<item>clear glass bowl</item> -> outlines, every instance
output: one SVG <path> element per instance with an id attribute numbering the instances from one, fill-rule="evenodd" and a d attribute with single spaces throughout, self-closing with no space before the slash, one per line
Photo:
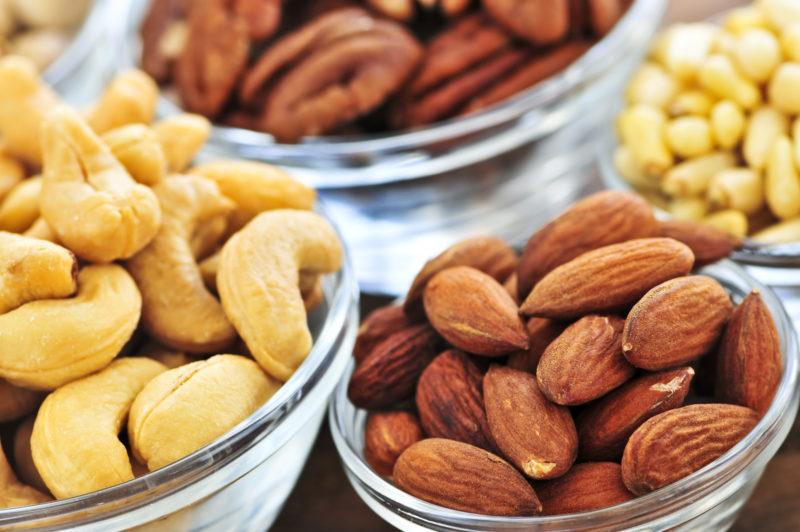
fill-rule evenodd
<path id="1" fill-rule="evenodd" d="M 323 281 L 324 303 L 308 317 L 315 342 L 312 351 L 297 371 L 266 404 L 221 438 L 175 463 L 126 483 L 86 495 L 39 505 L 0 510 L 0 529 L 29 528 L 48 530 L 82 527 L 100 530 L 117 530 L 141 527 L 147 530 L 265 530 L 273 523 L 300 474 L 320 427 L 331 392 L 339 381 L 350 358 L 358 324 L 358 292 L 349 255 L 342 270 L 334 275 L 326 276 Z"/>
<path id="2" fill-rule="evenodd" d="M 432 249 L 438 249 L 475 233 L 494 234 L 519 245 L 536 229 L 571 203 L 593 184 L 593 141 L 597 128 L 607 123 L 607 100 L 616 95 L 649 46 L 665 10 L 666 0 L 636 0 L 613 31 L 567 69 L 504 103 L 475 114 L 418 129 L 375 136 L 310 138 L 297 145 L 276 144 L 270 135 L 236 128 L 214 127 L 207 155 L 259 159 L 279 164 L 320 191 L 351 246 L 361 287 L 364 291 L 397 295 L 407 286 Z M 149 1 L 125 0 L 126 14 L 115 21 L 120 35 L 126 36 L 116 47 L 120 69 L 137 64 L 140 53 L 139 25 Z M 160 108 L 165 115 L 179 111 L 174 101 L 164 98 Z"/>
<path id="3" fill-rule="evenodd" d="M 354 407 L 347 398 L 347 388 L 353 362 L 335 392 L 329 411 L 329 422 L 333 438 L 349 480 L 358 494 L 374 512 L 400 530 L 478 531 L 631 530 L 724 530 L 731 526 L 755 487 L 769 460 L 775 455 L 791 428 L 798 409 L 798 370 L 800 363 L 796 333 L 780 301 L 771 290 L 763 286 L 732 261 L 726 260 L 699 270 L 720 281 L 737 302 L 753 288 L 759 289 L 777 324 L 783 357 L 784 371 L 772 405 L 754 430 L 722 457 L 695 473 L 665 488 L 623 504 L 600 510 L 564 516 L 517 518 L 490 517 L 452 510 L 420 500 L 402 491 L 372 471 L 363 456 L 364 427 L 367 412 Z"/>

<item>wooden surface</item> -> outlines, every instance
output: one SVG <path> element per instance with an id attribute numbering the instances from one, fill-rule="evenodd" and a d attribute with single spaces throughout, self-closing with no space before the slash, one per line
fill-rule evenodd
<path id="1" fill-rule="evenodd" d="M 341 464 L 328 430 L 326 420 L 300 480 L 272 530 L 280 532 L 323 530 L 333 532 L 369 531 L 374 532 L 388 531 L 394 529 L 377 517 L 361 500 L 352 489 L 344 474 Z M 759 485 L 733 530 L 737 532 L 779 532 L 800 529 L 800 424 L 796 423 L 794 429 L 774 460 L 770 463 Z M 667 19 L 674 21 L 705 18 L 727 7 L 745 2 L 726 0 L 671 0 Z M 375 298 L 364 301 L 368 306 L 375 306 Z"/>

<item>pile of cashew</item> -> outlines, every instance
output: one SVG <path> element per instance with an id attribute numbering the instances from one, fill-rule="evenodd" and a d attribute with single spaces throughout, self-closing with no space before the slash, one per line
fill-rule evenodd
<path id="1" fill-rule="evenodd" d="M 337 234 L 327 221 L 313 212 L 316 193 L 277 168 L 259 163 L 223 160 L 191 166 L 211 130 L 204 117 L 185 114 L 154 121 L 158 90 L 154 82 L 140 71 L 126 71 L 112 81 L 96 104 L 81 113 L 67 106 L 40 79 L 33 64 L 19 57 L 0 57 L 0 422 L 17 424 L 9 461 L 0 449 L 0 507 L 25 505 L 77 496 L 122 483 L 175 462 L 218 439 L 264 405 L 301 364 L 313 346 L 306 315 L 324 300 L 321 278 L 342 268 L 343 252 Z"/>

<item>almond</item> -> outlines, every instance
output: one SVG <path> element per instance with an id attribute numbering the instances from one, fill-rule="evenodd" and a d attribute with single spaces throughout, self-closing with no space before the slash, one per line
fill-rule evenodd
<path id="1" fill-rule="evenodd" d="M 738 249 L 743 244 L 740 240 L 721 230 L 705 224 L 689 220 L 669 220 L 659 222 L 661 236 L 675 239 L 687 245 L 695 255 L 695 265 L 698 266 L 712 263 L 729 256 L 733 250 Z"/>
<path id="2" fill-rule="evenodd" d="M 622 353 L 622 333 L 625 321 L 619 317 L 589 315 L 580 319 L 565 329 L 563 333 L 546 348 L 537 367 L 536 376 L 540 389 L 549 400 L 562 405 L 576 405 L 583 404 L 602 396 L 622 384 L 633 376 L 635 370 L 625 359 Z"/>
<path id="3" fill-rule="evenodd" d="M 631 500 L 635 497 L 628 490 L 622 480 L 620 464 L 611 462 L 593 462 L 577 464 L 562 477 L 555 479 L 538 483 L 536 489 L 543 506 L 543 515 L 559 515 L 583 512 L 605 508 Z"/>
<path id="4" fill-rule="evenodd" d="M 716 392 L 720 400 L 749 407 L 763 415 L 769 407 L 779 383 L 782 369 L 780 341 L 773 318 L 763 301 L 759 292 L 754 289 L 734 310 L 723 337 L 718 355 L 718 370 L 716 378 Z"/>
<path id="5" fill-rule="evenodd" d="M 390 336 L 376 347 L 356 368 L 351 377 L 348 389 L 348 397 L 355 406 L 368 409 L 378 409 L 385 408 L 412 395 L 419 375 L 436 354 L 440 345 L 440 339 L 434 330 L 426 323 L 408 327 Z"/>
<path id="6" fill-rule="evenodd" d="M 605 313 L 625 310 L 653 287 L 669 279 L 687 274 L 691 271 L 694 259 L 691 251 L 686 245 L 669 238 L 645 238 L 611 245 L 588 252 L 554 269 L 538 282 L 520 309 L 525 315 L 561 319 L 570 319 L 593 313 Z"/>
<path id="7" fill-rule="evenodd" d="M 563 332 L 567 325 L 566 323 L 556 321 L 543 318 L 532 317 L 528 321 L 526 327 L 528 334 L 529 342 L 529 346 L 527 350 L 514 353 L 509 356 L 507 363 L 508 367 L 524 371 L 535 374 L 540 359 L 545 350 L 550 344 L 554 340 Z"/>
<path id="8" fill-rule="evenodd" d="M 471 445 L 446 439 L 433 438 L 420 441 L 407 449 L 396 462 L 393 473 L 394 480 L 399 487 L 413 496 L 435 504 L 456 510 L 494 516 L 531 516 L 541 512 L 542 507 L 535 492 L 522 475 L 503 459 L 487 451 Z"/>
<path id="9" fill-rule="evenodd" d="M 630 193 L 618 191 L 603 191 L 587 197 L 576 203 L 565 212 L 533 235 L 525 247 L 517 270 L 519 299 L 523 300 L 527 297 L 534 285 L 553 269 L 589 251 L 612 244 L 634 239 L 657 236 L 658 227 L 651 208 L 641 197 Z"/>
<path id="10" fill-rule="evenodd" d="M 750 432 L 758 422 L 759 416 L 754 410 L 745 407 L 725 404 L 696 404 L 667 411 L 649 419 L 632 434 L 625 448 L 622 461 L 622 474 L 625 485 L 634 495 L 643 495 L 677 481 L 706 466 L 724 454 Z"/>
<path id="11" fill-rule="evenodd" d="M 367 461 L 376 472 L 383 476 L 390 476 L 397 458 L 410 446 L 423 438 L 423 433 L 419 422 L 413 414 L 403 411 L 393 412 L 374 412 L 368 416 L 365 428 L 364 454 Z"/>
<path id="12" fill-rule="evenodd" d="M 417 386 L 416 403 L 422 425 L 429 436 L 456 440 L 489 450 L 494 450 L 484 408 L 482 385 L 483 374 L 467 355 L 455 349 L 450 349 L 437 356 L 422 373 Z"/>
<path id="13" fill-rule="evenodd" d="M 503 286 L 512 298 L 516 304 L 519 304 L 518 289 L 518 285 L 516 272 L 514 272 L 504 281 Z"/>
<path id="14" fill-rule="evenodd" d="M 370 313 L 360 326 L 353 351 L 353 354 L 359 364 L 378 344 L 394 333 L 408 326 L 409 323 L 400 305 L 390 305 L 385 307 L 379 308 Z"/>
<path id="15" fill-rule="evenodd" d="M 456 266 L 469 266 L 485 273 L 496 280 L 502 282 L 515 270 L 518 262 L 517 253 L 503 240 L 493 237 L 475 237 L 464 240 L 453 245 L 436 257 L 427 262 L 416 276 L 406 297 L 404 308 L 408 316 L 418 320 L 425 317 L 422 300 L 426 285 L 438 273 L 448 268 Z"/>
<path id="16" fill-rule="evenodd" d="M 698 358 L 712 349 L 720 337 L 732 311 L 732 303 L 724 288 L 715 279 L 699 275 L 682 277 L 667 281 L 650 290 L 629 312 L 623 334 L 623 353 L 630 363 L 639 368 L 650 370 L 658 370 L 681 365 Z"/>
<path id="17" fill-rule="evenodd" d="M 649 418 L 666 411 L 681 406 L 689 390 L 694 373 L 691 366 L 638 377 L 589 406 L 578 415 L 576 422 L 579 439 L 580 456 L 582 460 L 619 460 L 630 435 Z"/>
<path id="18" fill-rule="evenodd" d="M 567 408 L 550 402 L 541 392 L 534 376 L 528 373 L 493 364 L 484 378 L 483 386 L 485 407 L 490 430 L 496 445 L 515 466 L 532 479 L 551 479 L 564 474 L 572 465 L 576 457 L 578 445 L 577 434 L 571 414 Z"/>
<path id="19" fill-rule="evenodd" d="M 524 324 L 518 314 L 516 305 L 500 284 L 490 276 L 471 267 L 458 266 L 441 271 L 427 284 L 424 295 L 424 307 L 431 325 L 452 345 L 469 353 L 486 356 L 500 356 L 528 347 L 528 339 Z"/>

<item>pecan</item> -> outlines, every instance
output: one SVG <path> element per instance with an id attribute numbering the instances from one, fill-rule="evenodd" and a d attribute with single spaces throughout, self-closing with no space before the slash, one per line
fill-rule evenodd
<path id="1" fill-rule="evenodd" d="M 176 65 L 176 84 L 184 106 L 187 110 L 213 117 L 219 113 L 228 100 L 241 73 L 246 65 L 250 44 L 248 22 L 238 15 L 229 0 L 196 0 L 192 5 L 189 16 L 189 31 L 186 46 Z"/>
<path id="2" fill-rule="evenodd" d="M 591 21 L 591 28 L 596 36 L 601 37 L 607 34 L 614 26 L 624 13 L 626 8 L 626 2 L 623 0 L 587 0 L 588 13 Z"/>
<path id="3" fill-rule="evenodd" d="M 304 136 L 324 134 L 340 127 L 380 106 L 409 76 L 421 57 L 421 48 L 413 36 L 396 23 L 376 19 L 363 10 L 356 8 L 344 8 L 325 14 L 276 42 L 264 53 L 247 73 L 240 89 L 241 100 L 247 104 L 256 105 L 263 101 L 257 124 L 259 128 L 274 135 L 279 141 L 295 141 Z"/>
<path id="4" fill-rule="evenodd" d="M 176 28 L 182 27 L 187 12 L 189 0 L 154 0 L 151 4 L 141 26 L 140 32 L 142 40 L 142 69 L 159 82 L 167 82 L 171 75 L 172 64 L 181 50 L 172 45 Z"/>
<path id="5" fill-rule="evenodd" d="M 249 37 L 253 40 L 265 39 L 271 36 L 276 32 L 281 21 L 282 9 L 282 0 L 235 0 L 233 8 L 234 12 L 248 24 Z"/>
<path id="6" fill-rule="evenodd" d="M 570 0 L 483 0 L 483 5 L 487 12 L 500 24 L 519 37 L 538 45 L 549 45 L 563 40 L 568 34 L 570 27 Z"/>
<path id="7" fill-rule="evenodd" d="M 436 11 L 440 12 L 447 17 L 455 17 L 465 12 L 472 5 L 472 0 L 366 0 L 367 4 L 379 13 L 387 17 L 403 22 L 407 22 L 413 18 L 419 10 L 416 5 L 427 11 Z"/>

